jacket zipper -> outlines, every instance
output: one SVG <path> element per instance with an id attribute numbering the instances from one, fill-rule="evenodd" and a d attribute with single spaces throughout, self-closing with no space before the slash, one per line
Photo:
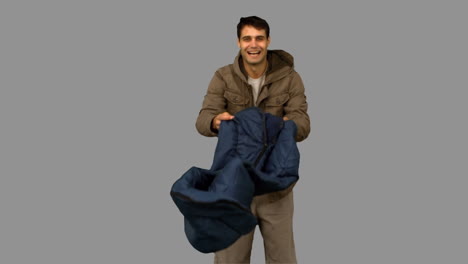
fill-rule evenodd
<path id="1" fill-rule="evenodd" d="M 263 132 L 263 145 L 262 149 L 260 153 L 257 157 L 254 163 L 254 167 L 256 167 L 258 163 L 264 154 L 268 147 L 266 131 L 266 125 L 265 114 L 263 114 L 262 124 Z"/>

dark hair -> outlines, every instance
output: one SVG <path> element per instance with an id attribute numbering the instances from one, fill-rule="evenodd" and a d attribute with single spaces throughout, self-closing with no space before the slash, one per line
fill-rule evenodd
<path id="1" fill-rule="evenodd" d="M 241 30 L 246 26 L 251 26 L 257 29 L 258 30 L 265 30 L 267 39 L 269 37 L 270 29 L 268 23 L 263 19 L 259 17 L 255 16 L 251 16 L 247 17 L 241 17 L 239 22 L 237 26 L 237 35 L 239 40 L 241 34 Z"/>

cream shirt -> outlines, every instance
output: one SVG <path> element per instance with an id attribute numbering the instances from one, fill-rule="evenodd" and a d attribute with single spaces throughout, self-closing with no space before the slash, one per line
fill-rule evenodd
<path id="1" fill-rule="evenodd" d="M 263 74 L 260 78 L 254 79 L 250 77 L 248 77 L 248 83 L 252 86 L 252 90 L 254 99 L 254 105 L 257 106 L 257 100 L 260 89 L 260 87 L 262 87 L 264 83 L 265 78 L 265 74 Z"/>

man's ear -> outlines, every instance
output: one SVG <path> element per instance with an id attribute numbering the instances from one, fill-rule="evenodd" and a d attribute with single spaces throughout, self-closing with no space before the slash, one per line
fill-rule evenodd
<path id="1" fill-rule="evenodd" d="M 237 45 L 240 49 L 240 39 L 238 39 L 237 41 Z"/>

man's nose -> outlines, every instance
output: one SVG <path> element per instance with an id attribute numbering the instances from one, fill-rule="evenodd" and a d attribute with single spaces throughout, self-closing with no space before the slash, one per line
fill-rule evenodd
<path id="1" fill-rule="evenodd" d="M 254 38 L 251 42 L 251 46 L 254 47 L 258 46 L 257 45 L 257 43 L 255 39 Z"/>

